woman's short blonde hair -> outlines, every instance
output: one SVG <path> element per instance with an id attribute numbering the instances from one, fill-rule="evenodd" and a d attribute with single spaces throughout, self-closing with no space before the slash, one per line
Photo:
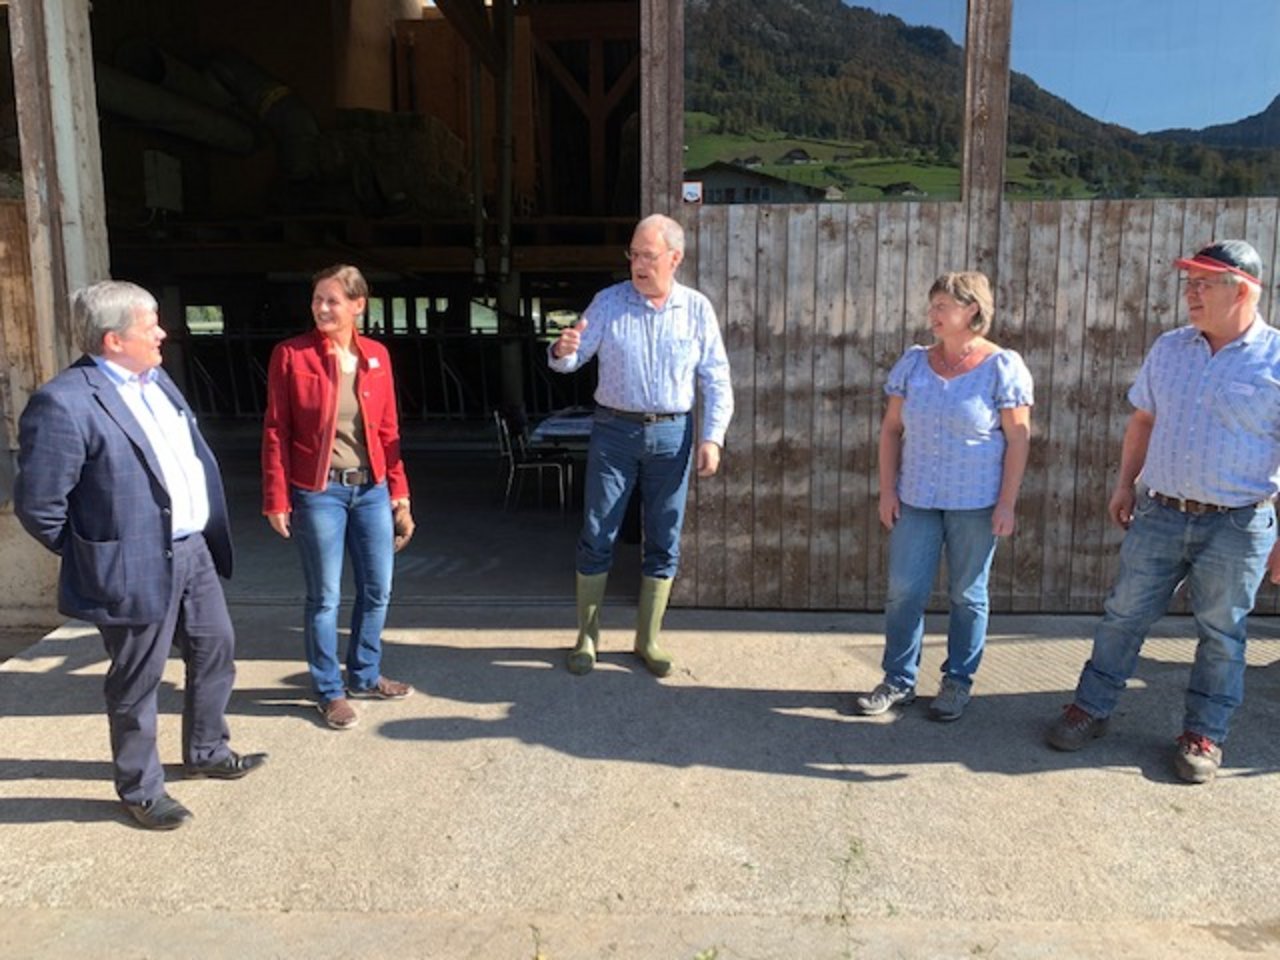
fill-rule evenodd
<path id="1" fill-rule="evenodd" d="M 948 294 L 964 307 L 975 303 L 978 307 L 978 312 L 970 322 L 971 329 L 980 335 L 985 335 L 990 329 L 994 313 L 994 303 L 990 282 L 986 275 L 977 271 L 959 271 L 942 274 L 933 284 L 929 292 L 929 299 L 940 293 Z"/>
<path id="2" fill-rule="evenodd" d="M 346 264 L 335 264 L 318 271 L 312 278 L 312 284 L 313 288 L 325 280 L 333 279 L 337 281 L 349 299 L 367 298 L 369 294 L 369 286 L 364 276 L 357 267 Z"/>

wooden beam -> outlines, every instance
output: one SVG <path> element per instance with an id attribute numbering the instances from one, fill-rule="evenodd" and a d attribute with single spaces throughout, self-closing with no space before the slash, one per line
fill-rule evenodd
<path id="1" fill-rule="evenodd" d="M 964 151 L 962 175 L 962 198 L 968 213 L 968 225 L 966 269 L 983 270 L 997 284 L 998 251 L 1007 131 L 1012 8 L 1012 0 L 969 0 L 968 29 L 966 44 L 966 99 Z"/>
<path id="2" fill-rule="evenodd" d="M 89 0 L 70 0 L 51 4 L 38 0 L 13 0 L 10 6 L 11 41 L 35 311 L 34 380 L 41 383 L 71 359 L 74 351 L 69 322 L 69 293 L 75 289 L 108 277 L 108 252 L 103 181 L 89 24 Z"/>
<path id="3" fill-rule="evenodd" d="M 490 74 L 496 77 L 500 75 L 503 60 L 499 43 L 491 26 L 482 0 L 436 0 L 436 6 L 468 45 L 479 57 Z"/>
<path id="4" fill-rule="evenodd" d="M 641 215 L 657 212 L 672 214 L 678 208 L 683 164 L 683 65 L 684 61 L 683 0 L 641 0 L 641 101 L 640 116 L 641 148 Z"/>

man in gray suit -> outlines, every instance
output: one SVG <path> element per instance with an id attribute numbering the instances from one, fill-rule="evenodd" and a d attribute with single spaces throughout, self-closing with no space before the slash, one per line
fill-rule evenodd
<path id="1" fill-rule="evenodd" d="M 20 419 L 19 471 L 14 492 L 15 513 L 29 534 L 61 557 L 58 611 L 97 625 L 111 663 L 104 686 L 117 792 L 129 813 L 147 829 L 175 829 L 191 818 L 191 812 L 167 794 L 156 746 L 157 694 L 171 646 L 177 641 L 186 665 L 182 739 L 185 776 L 237 779 L 260 767 L 266 754 L 240 755 L 229 749 L 225 710 L 234 684 L 234 634 L 219 578 L 231 574 L 232 552 L 225 498 L 219 469 L 187 403 L 160 365 L 163 339 L 155 298 L 136 284 L 106 280 L 77 292 L 72 299 L 73 325 L 85 355 L 34 394 Z"/>

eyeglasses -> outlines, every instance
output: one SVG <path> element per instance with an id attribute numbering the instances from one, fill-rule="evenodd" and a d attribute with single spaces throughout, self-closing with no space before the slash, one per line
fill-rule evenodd
<path id="1" fill-rule="evenodd" d="M 1235 284 L 1233 280 L 1225 278 L 1219 279 L 1191 278 L 1184 278 L 1183 283 L 1187 291 L 1202 294 L 1210 287 Z"/>
<path id="2" fill-rule="evenodd" d="M 670 249 L 659 252 L 638 251 L 630 249 L 624 250 L 624 255 L 627 260 L 633 262 L 638 260 L 649 265 L 653 265 L 664 255 L 670 252 Z"/>

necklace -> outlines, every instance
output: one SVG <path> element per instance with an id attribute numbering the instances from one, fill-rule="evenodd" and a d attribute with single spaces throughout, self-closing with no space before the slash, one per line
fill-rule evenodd
<path id="1" fill-rule="evenodd" d="M 953 362 L 947 360 L 945 347 L 940 342 L 937 346 L 938 361 L 944 372 L 949 373 L 956 372 L 963 365 L 975 348 L 975 345 L 971 343 L 963 350 L 957 359 Z"/>

